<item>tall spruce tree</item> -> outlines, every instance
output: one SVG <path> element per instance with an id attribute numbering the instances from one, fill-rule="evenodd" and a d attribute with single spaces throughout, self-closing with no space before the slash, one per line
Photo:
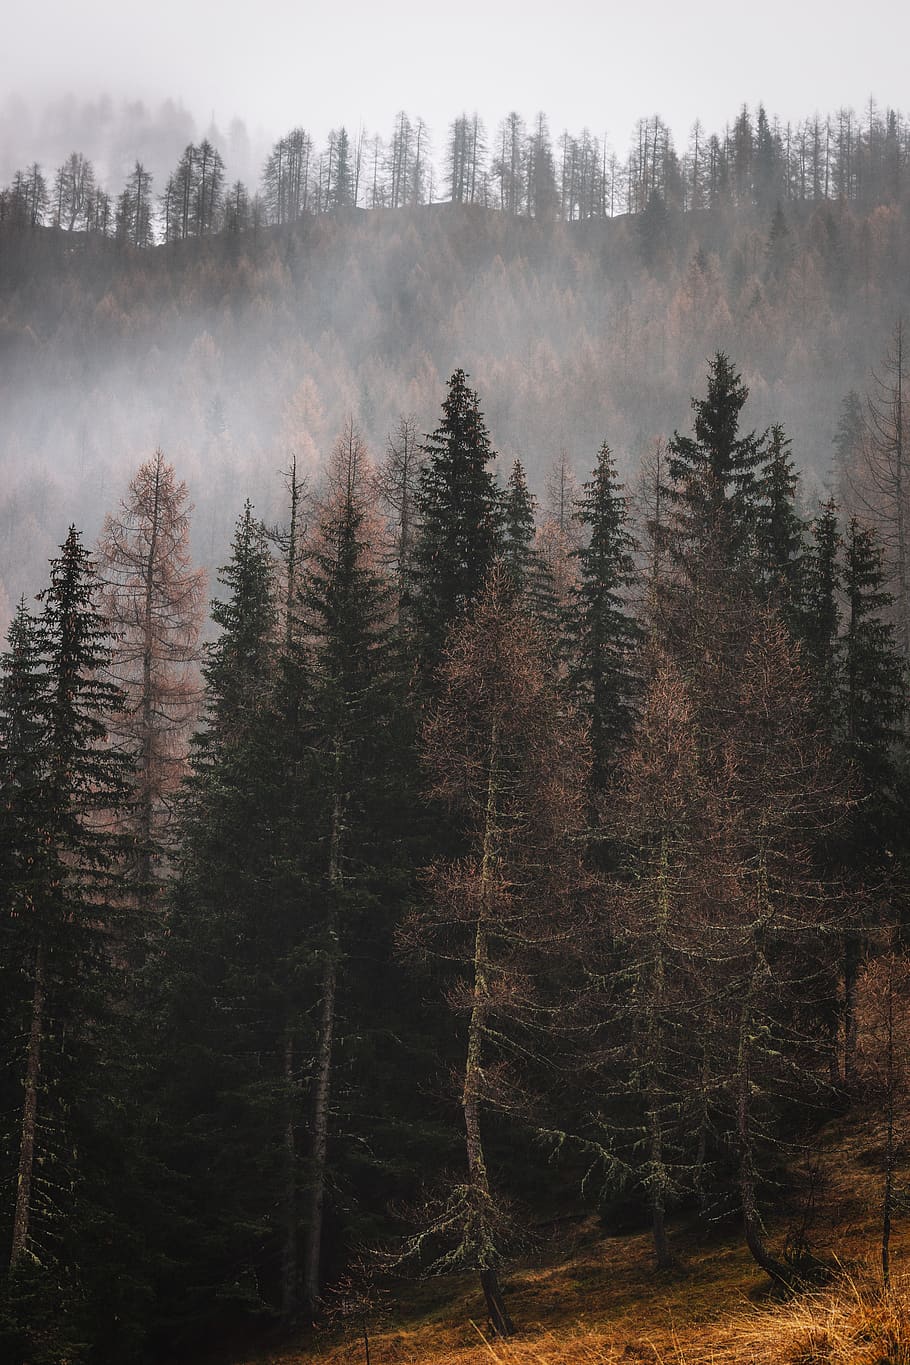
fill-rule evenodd
<path id="1" fill-rule="evenodd" d="M 226 595 L 212 604 L 212 617 L 221 632 L 204 659 L 205 725 L 195 742 L 182 819 L 182 840 L 160 968 L 156 1048 L 159 1104 L 169 1121 L 161 1130 L 162 1198 L 169 1201 L 168 1221 L 183 1231 L 179 1253 L 163 1259 L 158 1292 L 166 1314 L 186 1334 L 208 1331 L 214 1314 L 271 1313 L 278 1297 L 275 1268 L 280 1259 L 286 1098 L 283 1060 L 285 979 L 287 952 L 282 900 L 277 896 L 274 833 L 283 798 L 276 761 L 280 740 L 274 729 L 272 700 L 277 618 L 273 564 L 263 529 L 248 503 L 237 523 L 231 557 L 218 576 Z"/>
<path id="2" fill-rule="evenodd" d="M 641 633 L 626 597 L 636 574 L 633 559 L 635 544 L 628 526 L 626 500 L 617 481 L 614 460 L 606 442 L 601 446 L 591 480 L 585 483 L 575 511 L 575 520 L 587 534 L 584 543 L 573 552 L 578 568 L 577 580 L 570 590 L 566 622 L 569 685 L 577 704 L 590 723 L 592 758 L 592 784 L 595 791 L 604 791 L 631 727 L 637 685 L 634 658 Z"/>
<path id="3" fill-rule="evenodd" d="M 693 438 L 675 433 L 667 447 L 669 472 L 672 483 L 667 495 L 676 512 L 671 542 L 675 559 L 690 579 L 706 577 L 723 580 L 732 572 L 741 569 L 751 553 L 756 517 L 757 471 L 766 454 L 766 439 L 753 433 L 739 435 L 740 416 L 749 393 L 728 357 L 719 351 L 710 363 L 706 398 L 691 400 L 695 415 Z"/>
<path id="4" fill-rule="evenodd" d="M 43 759 L 44 718 L 42 714 L 46 680 L 41 667 L 36 623 L 22 600 L 13 616 L 0 676 L 0 964 L 0 1055 L 4 1060 L 0 1093 L 3 1114 L 23 1114 L 19 1131 L 20 1165 L 22 1141 L 35 1143 L 44 1027 L 44 964 L 37 945 L 23 938 L 22 908 L 39 900 L 44 880 Z M 3 1153 L 4 1184 L 17 1181 L 16 1211 L 5 1202 L 0 1216 L 5 1246 L 8 1252 L 14 1216 L 25 1223 L 26 1235 L 30 1216 L 32 1163 L 19 1173 L 14 1168 L 14 1141 Z M 29 1044 L 25 1067 L 26 1102 L 23 1110 L 22 1038 L 29 1035 Z M 22 986 L 30 974 L 34 977 L 30 1020 L 28 994 Z M 22 1247 L 14 1250 L 16 1260 L 21 1259 Z"/>
<path id="5" fill-rule="evenodd" d="M 859 884 L 879 888 L 879 912 L 890 918 L 899 913 L 903 900 L 902 854 L 906 847 L 906 789 L 900 760 L 906 681 L 889 612 L 894 599 L 886 589 L 881 547 L 875 531 L 851 517 L 843 547 L 844 632 L 841 643 L 842 697 L 841 749 L 852 767 L 857 799 L 847 830 L 846 846 L 839 849 L 839 855 Z M 859 923 L 843 936 L 843 1079 L 848 1085 L 856 1079 L 857 1024 L 856 1005 L 858 979 L 867 936 Z M 856 898 L 861 907 L 867 898 Z"/>
<path id="6" fill-rule="evenodd" d="M 129 1111 L 124 1046 L 129 1030 L 118 1010 L 124 989 L 113 946 L 125 942 L 121 870 L 126 849 L 113 827 L 128 799 L 127 757 L 107 745 L 107 726 L 123 698 L 105 676 L 113 640 L 98 607 L 99 584 L 93 563 L 72 526 L 59 557 L 51 561 L 50 585 L 38 596 L 44 607 L 36 623 L 20 608 L 14 623 L 3 686 L 3 802 L 8 878 L 3 896 L 5 954 L 17 976 L 3 1013 L 18 1024 L 12 1064 L 20 1083 L 12 1161 L 12 1204 L 2 1214 L 10 1236 L 10 1284 L 14 1320 L 25 1304 L 19 1330 L 26 1359 L 42 1343 L 64 1355 L 79 1338 L 98 1344 L 106 1335 L 127 1355 L 131 1347 L 133 1274 L 126 1274 L 113 1293 L 102 1290 L 128 1239 L 115 1202 L 124 1194 L 116 1173 L 123 1162 Z"/>
<path id="7" fill-rule="evenodd" d="M 527 484 L 526 474 L 520 460 L 515 459 L 511 470 L 504 500 L 502 563 L 519 597 L 527 587 L 534 556 L 535 520 L 535 504 Z"/>
<path id="8" fill-rule="evenodd" d="M 457 369 L 450 380 L 441 423 L 424 444 L 426 462 L 421 471 L 417 502 L 418 521 L 412 559 L 414 641 L 424 678 L 430 680 L 440 664 L 448 633 L 477 598 L 502 545 L 502 499 L 489 466 L 495 457 L 476 393 L 468 387 L 465 371 Z"/>
<path id="9" fill-rule="evenodd" d="M 812 526 L 810 543 L 805 556 L 802 599 L 798 631 L 814 690 L 819 725 L 833 741 L 840 732 L 841 698 L 840 671 L 840 617 L 839 596 L 842 572 L 840 561 L 841 540 L 837 507 L 832 498 L 821 506 Z"/>
<path id="10" fill-rule="evenodd" d="M 844 689 L 844 735 L 847 751 L 882 818 L 884 809 L 895 800 L 895 751 L 900 739 L 904 699 L 904 673 L 897 647 L 894 624 L 887 618 L 894 597 L 886 590 L 882 551 L 875 531 L 851 517 L 844 548 L 843 587 L 846 605 L 843 651 Z M 877 842 L 888 842 L 883 828 Z M 891 838 L 897 832 L 891 819 Z"/>
<path id="11" fill-rule="evenodd" d="M 394 790 L 395 757 L 387 748 L 390 737 L 401 734 L 393 720 L 402 698 L 393 699 L 390 624 L 393 603 L 390 588 L 371 564 L 369 501 L 372 479 L 363 442 L 352 423 L 335 448 L 330 474 L 330 490 L 317 525 L 301 601 L 301 614 L 306 644 L 301 692 L 313 749 L 312 780 L 318 799 L 315 834 L 313 948 L 318 976 L 313 1068 L 310 1080 L 310 1156 L 306 1189 L 302 1298 L 306 1311 L 315 1311 L 323 1279 L 323 1223 L 328 1184 L 340 1001 L 349 959 L 369 917 L 380 879 L 382 813 Z"/>
<path id="12" fill-rule="evenodd" d="M 503 514 L 502 564 L 507 578 L 512 584 L 518 602 L 543 623 L 552 623 L 555 615 L 555 589 L 549 569 L 536 545 L 536 500 L 528 487 L 525 471 L 521 461 L 516 459 L 510 474 L 504 499 Z"/>
<path id="13" fill-rule="evenodd" d="M 799 609 L 804 527 L 795 506 L 799 477 L 790 454 L 791 443 L 778 423 L 770 429 L 768 447 L 758 480 L 759 503 L 756 530 L 757 567 L 766 600 L 780 610 L 788 624 L 795 626 Z"/>

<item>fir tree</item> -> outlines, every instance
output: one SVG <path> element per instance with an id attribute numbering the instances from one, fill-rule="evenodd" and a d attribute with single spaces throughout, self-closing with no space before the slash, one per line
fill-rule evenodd
<path id="1" fill-rule="evenodd" d="M 691 400 L 695 414 L 694 437 L 685 437 L 676 432 L 668 445 L 668 466 L 672 484 L 667 493 L 676 514 L 671 539 L 675 559 L 690 580 L 713 578 L 723 581 L 733 572 L 741 570 L 750 555 L 756 517 L 757 471 L 765 456 L 766 440 L 754 433 L 739 435 L 740 414 L 749 394 L 726 354 L 718 352 L 710 364 L 706 398 Z"/>
<path id="2" fill-rule="evenodd" d="M 857 482 L 862 459 L 865 428 L 865 420 L 862 401 L 858 392 L 852 388 L 842 399 L 837 425 L 832 442 L 835 454 L 835 467 L 841 500 L 845 501 Z"/>
<path id="3" fill-rule="evenodd" d="M 822 505 L 812 527 L 811 541 L 805 557 L 802 600 L 799 616 L 799 637 L 802 644 L 816 699 L 817 714 L 820 726 L 833 739 L 839 731 L 841 699 L 839 630 L 840 626 L 839 592 L 841 584 L 840 550 L 841 544 L 836 503 L 831 499 Z"/>
<path id="4" fill-rule="evenodd" d="M 881 549 L 875 532 L 851 518 L 845 543 L 843 582 L 846 610 L 843 655 L 844 740 L 847 754 L 860 775 L 865 796 L 860 823 L 865 827 L 864 845 L 874 844 L 880 857 L 899 832 L 895 826 L 895 755 L 900 738 L 904 699 L 904 675 L 896 644 L 894 626 L 887 617 L 894 598 L 886 591 Z"/>
<path id="5" fill-rule="evenodd" d="M 392 594 L 370 561 L 368 503 L 371 474 L 362 440 L 352 424 L 334 450 L 330 492 L 318 523 L 301 604 L 306 643 L 302 698 L 313 749 L 312 781 L 318 804 L 313 872 L 315 921 L 311 931 L 318 975 L 315 1056 L 311 1080 L 311 1147 L 307 1186 L 302 1295 L 307 1312 L 314 1313 L 322 1282 L 322 1245 L 337 1047 L 336 1037 L 342 974 L 367 907 L 373 903 L 378 879 L 380 812 L 394 790 L 395 757 L 387 749 L 388 738 L 399 733 L 392 719 L 399 705 L 393 704 L 390 630 Z"/>
<path id="6" fill-rule="evenodd" d="M 415 642 L 424 677 L 429 679 L 439 666 L 448 633 L 477 598 L 502 544 L 502 500 L 489 467 L 494 455 L 476 393 L 468 387 L 466 373 L 459 368 L 451 378 L 440 425 L 424 444 L 426 463 L 421 471 L 417 502 L 418 521 L 413 552 L 414 618 Z"/>
<path id="7" fill-rule="evenodd" d="M 19 976 L 13 998 L 5 1002 L 8 1019 L 18 1020 L 21 1045 L 14 1060 L 20 1079 L 10 1261 L 13 1298 L 25 1284 L 29 1295 L 49 1295 L 48 1322 L 31 1321 L 25 1333 L 88 1334 L 88 1339 L 120 1335 L 125 1354 L 132 1276 L 125 1276 L 114 1295 L 101 1289 L 114 1261 L 125 1254 L 126 1233 L 114 1203 L 124 1193 L 115 1175 L 128 1130 L 124 1046 L 129 1029 L 116 1012 L 124 989 L 110 946 L 127 938 L 118 921 L 123 901 L 120 871 L 126 847 L 112 828 L 112 814 L 121 815 L 128 798 L 125 755 L 107 746 L 107 727 L 123 696 L 106 678 L 113 640 L 97 606 L 100 587 L 93 564 L 73 527 L 52 569 L 39 621 L 31 622 L 21 607 L 14 623 L 3 688 L 3 806 L 10 874 L 4 898 L 4 947 Z"/>
<path id="8" fill-rule="evenodd" d="M 582 712 L 591 726 L 592 782 L 595 792 L 604 790 L 630 730 L 637 687 L 633 660 L 640 633 L 625 599 L 634 577 L 634 541 L 628 527 L 627 509 L 608 444 L 602 444 L 592 479 L 584 484 L 582 496 L 576 506 L 575 519 L 587 533 L 587 541 L 573 552 L 578 568 L 578 579 L 571 589 L 566 623 L 569 686 Z"/>
<path id="9" fill-rule="evenodd" d="M 520 460 L 515 460 L 508 482 L 504 503 L 502 563 L 508 580 L 512 583 L 516 598 L 523 606 L 542 622 L 552 622 L 555 614 L 555 590 L 549 570 L 536 546 L 536 501 L 528 487 L 525 472 Z"/>
<path id="10" fill-rule="evenodd" d="M 906 791 L 900 760 L 905 680 L 892 622 L 888 617 L 894 597 L 886 590 L 881 548 L 875 531 L 851 518 L 844 546 L 843 585 L 845 616 L 841 653 L 843 711 L 841 748 L 853 768 L 857 799 L 847 830 L 846 847 L 838 848 L 838 856 L 859 883 L 882 887 L 880 912 L 889 901 L 901 900 L 900 855 L 905 849 Z M 848 1085 L 855 1079 L 857 1040 L 857 985 L 866 936 L 860 924 L 844 936 L 843 981 L 843 1076 Z M 866 898 L 856 898 L 862 907 Z"/>
<path id="11" fill-rule="evenodd" d="M 281 749 L 272 706 L 276 621 L 274 567 L 263 530 L 248 503 L 239 519 L 230 559 L 218 578 L 227 593 L 211 607 L 221 634 L 208 648 L 204 665 L 206 725 L 195 741 L 182 816 L 182 840 L 157 982 L 156 1072 L 158 1101 L 168 1120 L 160 1131 L 162 1200 L 168 1203 L 167 1225 L 183 1229 L 179 1254 L 163 1259 L 158 1293 L 167 1315 L 187 1332 L 203 1331 L 216 1307 L 210 1289 L 215 1284 L 221 1312 L 266 1313 L 277 1296 L 273 1277 L 281 1235 L 280 1221 L 286 1100 L 283 1064 L 286 939 L 282 901 L 277 893 L 275 832 L 283 798 L 277 756 Z"/>
<path id="12" fill-rule="evenodd" d="M 790 442 L 780 424 L 771 427 L 768 449 L 758 482 L 760 499 L 756 529 L 756 551 L 759 576 L 767 600 L 781 610 L 788 623 L 793 624 L 798 613 L 804 530 L 804 525 L 795 508 L 799 477 L 790 455 Z"/>
<path id="13" fill-rule="evenodd" d="M 207 729 L 200 736 L 199 751 L 203 754 L 215 744 L 228 744 L 233 733 L 241 734 L 265 699 L 264 686 L 271 674 L 276 607 L 274 596 L 274 566 L 268 551 L 263 527 L 253 515 L 252 505 L 247 502 L 237 527 L 231 559 L 221 572 L 218 580 L 227 591 L 226 596 L 213 602 L 211 610 L 212 621 L 221 631 L 219 638 L 209 649 L 205 665 Z"/>

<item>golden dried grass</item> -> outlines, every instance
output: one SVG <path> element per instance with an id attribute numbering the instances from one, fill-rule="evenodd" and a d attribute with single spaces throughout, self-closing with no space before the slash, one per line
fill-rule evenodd
<path id="1" fill-rule="evenodd" d="M 675 1225 L 672 1240 L 682 1263 L 677 1271 L 657 1274 L 648 1235 L 606 1236 L 595 1217 L 566 1220 L 538 1256 L 513 1269 L 506 1278 L 507 1299 L 521 1334 L 506 1344 L 488 1336 L 477 1277 L 465 1276 L 401 1286 L 392 1321 L 371 1337 L 371 1365 L 641 1365 L 910 1365 L 910 1219 L 898 1219 L 892 1243 L 894 1271 L 891 1292 L 882 1291 L 877 1253 L 880 1212 L 881 1124 L 853 1117 L 829 1124 L 821 1144 L 825 1178 L 822 1213 L 811 1238 L 814 1252 L 843 1268 L 829 1286 L 780 1303 L 767 1295 L 767 1279 L 757 1270 L 735 1229 L 709 1237 L 699 1225 Z M 353 1332 L 344 1340 L 322 1337 L 268 1359 L 271 1365 L 364 1365 L 363 1347 Z M 782 1216 L 769 1230 L 771 1240 L 780 1245 L 787 1225 Z"/>

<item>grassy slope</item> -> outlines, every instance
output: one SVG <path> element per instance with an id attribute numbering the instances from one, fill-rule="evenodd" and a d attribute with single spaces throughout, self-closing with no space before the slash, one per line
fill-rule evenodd
<path id="1" fill-rule="evenodd" d="M 829 1126 L 816 1152 L 821 1169 L 820 1213 L 811 1230 L 812 1252 L 841 1266 L 840 1278 L 830 1287 L 782 1304 L 767 1294 L 767 1283 L 732 1230 L 707 1238 L 702 1227 L 678 1225 L 673 1236 L 680 1268 L 662 1275 L 655 1272 L 648 1235 L 606 1237 L 595 1218 L 571 1220 L 507 1275 L 508 1302 L 521 1335 L 506 1346 L 487 1340 L 483 1300 L 474 1276 L 399 1286 L 389 1320 L 370 1334 L 371 1365 L 483 1365 L 493 1361 L 521 1365 L 631 1365 L 640 1362 L 693 1365 L 710 1362 L 767 1365 L 910 1365 L 910 1227 L 898 1219 L 892 1239 L 892 1295 L 882 1297 L 878 1282 L 881 1135 L 873 1125 L 847 1122 Z M 328 1335 L 258 1359 L 257 1365 L 345 1365 L 365 1360 L 362 1341 L 353 1333 Z M 780 1244 L 793 1220 L 792 1214 L 768 1226 L 772 1241 Z"/>

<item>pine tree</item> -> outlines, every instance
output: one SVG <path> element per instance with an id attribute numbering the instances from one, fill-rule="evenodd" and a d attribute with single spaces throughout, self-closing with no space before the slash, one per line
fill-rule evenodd
<path id="1" fill-rule="evenodd" d="M 855 493 L 864 513 L 879 532 L 893 590 L 898 642 L 903 658 L 910 658 L 910 371 L 903 320 L 899 318 L 880 373 L 873 372 L 873 388 L 867 399 L 860 465 L 855 482 Z"/>
<path id="2" fill-rule="evenodd" d="M 552 622 L 555 612 L 555 589 L 546 565 L 536 545 L 536 502 L 528 487 L 525 472 L 520 460 L 516 459 L 509 477 L 503 505 L 502 565 L 516 595 L 516 599 L 542 623 Z"/>
<path id="3" fill-rule="evenodd" d="M 207 648 L 204 666 L 206 724 L 194 741 L 191 773 L 183 800 L 181 840 L 167 928 L 154 980 L 157 1008 L 154 1064 L 158 1105 L 167 1117 L 159 1132 L 162 1198 L 168 1204 L 164 1251 L 175 1226 L 183 1229 L 179 1253 L 166 1257 L 157 1291 L 167 1316 L 186 1332 L 204 1331 L 213 1312 L 269 1312 L 278 1296 L 274 1273 L 282 1241 L 283 1149 L 287 1110 L 283 1049 L 287 935 L 278 883 L 280 852 L 274 842 L 284 797 L 277 758 L 282 740 L 275 728 L 273 702 L 277 618 L 273 565 L 264 530 L 248 502 L 238 520 L 231 557 L 218 576 L 225 593 L 212 604 L 212 616 L 221 633 Z"/>
<path id="4" fill-rule="evenodd" d="M 816 697 L 817 714 L 821 727 L 833 738 L 840 732 L 841 698 L 840 675 L 840 611 L 838 603 L 841 580 L 840 552 L 841 542 L 836 504 L 830 499 L 821 507 L 812 527 L 812 538 L 805 557 L 802 602 L 798 632 Z"/>
<path id="5" fill-rule="evenodd" d="M 302 1292 L 306 1311 L 315 1312 L 321 1289 L 324 1210 L 329 1171 L 329 1147 L 341 975 L 352 948 L 358 920 L 372 896 L 370 884 L 378 879 L 377 831 L 380 810 L 393 789 L 394 758 L 386 750 L 386 739 L 394 733 L 389 633 L 392 595 L 372 564 L 368 539 L 371 474 L 362 440 L 352 423 L 334 451 L 329 495 L 318 522 L 301 606 L 306 642 L 303 700 L 314 750 L 313 785 L 318 798 L 317 854 L 314 866 L 315 922 L 311 931 L 317 964 L 319 1005 L 315 1033 L 315 1059 L 311 1080 L 311 1150 L 308 1177 Z"/>
<path id="6" fill-rule="evenodd" d="M 4 898 L 6 950 L 17 967 L 18 983 L 6 1017 L 19 1020 L 23 1050 L 14 1059 L 21 1076 L 14 1206 L 11 1213 L 11 1285 L 32 1284 L 32 1292 L 50 1294 L 50 1326 L 33 1320 L 25 1331 L 87 1332 L 96 1341 L 125 1312 L 132 1281 L 128 1275 L 104 1307 L 99 1286 L 125 1248 L 113 1201 L 122 1192 L 113 1170 L 123 1159 L 126 1123 L 122 1045 L 128 1026 L 115 1012 L 123 995 L 111 944 L 127 939 L 117 922 L 123 899 L 120 871 L 125 849 L 111 822 L 128 801 L 127 756 L 107 745 L 109 719 L 123 701 L 119 690 L 106 679 L 113 640 L 98 607 L 100 583 L 78 533 L 72 527 L 59 557 L 51 561 L 50 585 L 38 596 L 44 605 L 39 621 L 31 623 L 22 608 L 16 616 L 3 687 L 3 805 L 11 872 Z"/>
<path id="7" fill-rule="evenodd" d="M 755 521 L 756 472 L 766 455 L 766 440 L 753 433 L 739 435 L 740 414 L 749 394 L 726 354 L 718 352 L 710 364 L 706 398 L 691 400 L 695 415 L 694 438 L 675 433 L 668 445 L 668 468 L 672 483 L 667 496 L 675 511 L 675 523 L 670 537 L 675 560 L 690 581 L 713 579 L 720 581 L 742 569 L 751 552 Z"/>
<path id="8" fill-rule="evenodd" d="M 575 519 L 587 533 L 587 540 L 573 553 L 578 567 L 578 580 L 571 589 L 566 624 L 569 686 L 574 697 L 590 725 L 592 756 L 592 784 L 595 791 L 604 791 L 631 727 L 636 689 L 634 654 L 641 635 L 626 599 L 635 575 L 633 556 L 635 545 L 628 527 L 627 509 L 609 446 L 602 444 L 592 479 L 584 484 L 583 494 L 576 506 Z"/>
<path id="9" fill-rule="evenodd" d="M 843 591 L 847 603 L 843 644 L 844 700 L 844 737 L 848 754 L 862 777 L 863 785 L 875 805 L 893 802 L 895 795 L 895 749 L 900 737 L 904 698 L 904 677 L 895 639 L 895 630 L 887 615 L 894 599 L 886 590 L 882 554 L 875 531 L 851 518 L 844 548 Z"/>
<path id="10" fill-rule="evenodd" d="M 252 505 L 247 502 L 237 527 L 230 560 L 220 573 L 219 581 L 228 593 L 212 603 L 211 618 L 222 634 L 208 650 L 204 670 L 207 688 L 206 713 L 208 724 L 196 741 L 202 759 L 217 746 L 229 749 L 233 737 L 242 738 L 247 727 L 264 705 L 272 669 L 276 611 L 273 564 L 262 525 L 254 516 Z"/>
<path id="11" fill-rule="evenodd" d="M 448 633 L 477 598 L 502 544 L 502 500 L 488 466 L 495 457 L 475 392 L 468 387 L 465 371 L 458 369 L 451 378 L 440 425 L 424 442 L 426 461 L 421 473 L 417 504 L 418 521 L 413 556 L 414 628 L 416 648 L 425 680 L 430 680 L 440 664 Z"/>
<path id="12" fill-rule="evenodd" d="M 759 501 L 756 529 L 756 545 L 757 567 L 766 600 L 778 607 L 789 624 L 794 624 L 798 615 L 800 596 L 800 580 L 805 526 L 795 509 L 799 477 L 790 455 L 791 443 L 778 423 L 771 427 L 767 452 L 758 481 Z"/>
<path id="13" fill-rule="evenodd" d="M 851 518 L 845 542 L 842 585 L 845 602 L 844 632 L 840 645 L 842 713 L 840 748 L 853 770 L 857 801 L 843 842 L 835 855 L 859 884 L 881 886 L 881 902 L 891 901 L 890 913 L 900 912 L 893 902 L 900 899 L 901 854 L 905 849 L 906 797 L 899 761 L 905 693 L 905 678 L 889 613 L 894 598 L 886 590 L 882 555 L 875 531 Z M 869 926 L 858 923 L 843 938 L 843 1079 L 849 1086 L 856 1076 L 858 978 Z M 857 904 L 865 909 L 866 897 L 857 896 Z"/>
<path id="14" fill-rule="evenodd" d="M 503 508 L 503 540 L 502 563 L 515 588 L 516 593 L 519 597 L 527 586 L 533 555 L 535 528 L 534 501 L 527 484 L 525 472 L 520 460 L 515 459 L 510 473 Z"/>

